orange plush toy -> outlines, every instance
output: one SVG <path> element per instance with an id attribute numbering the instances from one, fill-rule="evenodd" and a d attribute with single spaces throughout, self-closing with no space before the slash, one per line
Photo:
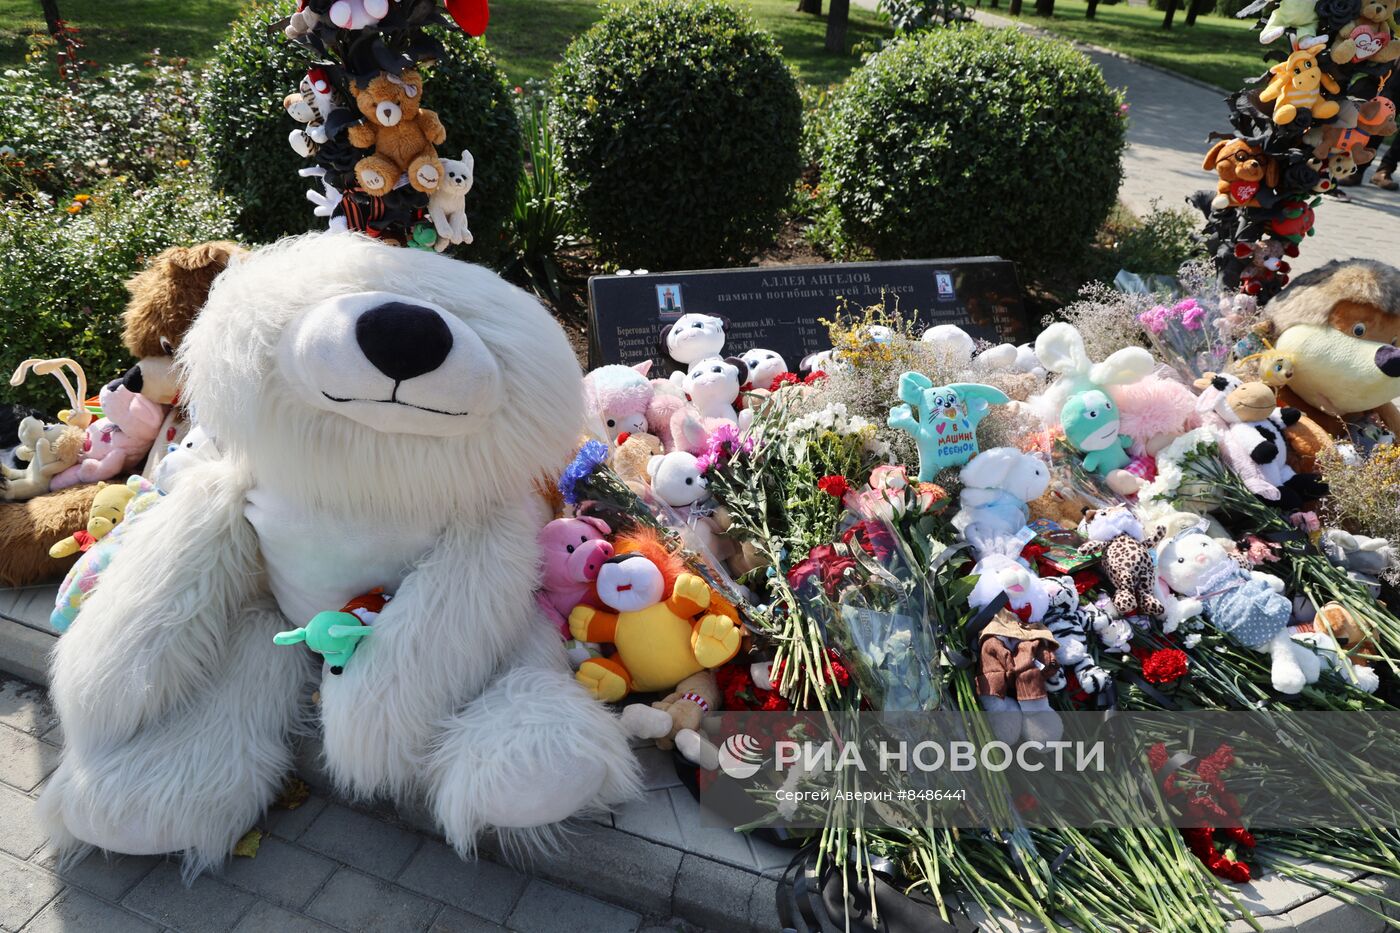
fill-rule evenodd
<path id="1" fill-rule="evenodd" d="M 362 189 L 372 196 L 383 197 L 393 190 L 401 174 L 406 173 L 410 185 L 418 191 L 431 194 L 438 188 L 444 172 L 434 147 L 446 140 L 445 129 L 435 112 L 421 108 L 423 81 L 417 70 L 407 69 L 397 76 L 382 72 L 364 84 L 355 81 L 353 88 L 356 104 L 367 121 L 348 129 L 349 140 L 357 148 L 375 150 L 374 154 L 360 159 L 355 167 L 356 177 Z"/>
<path id="2" fill-rule="evenodd" d="M 571 635 L 579 641 L 614 644 L 616 652 L 611 658 L 589 658 L 577 671 L 578 680 L 602 701 L 615 702 L 633 692 L 669 691 L 691 678 L 720 666 L 737 655 L 743 635 L 736 612 L 701 577 L 689 572 L 681 558 L 668 550 L 654 534 L 636 533 L 617 540 L 617 555 L 603 565 L 596 582 L 598 599 L 607 608 L 575 607 L 569 618 Z"/>
<path id="3" fill-rule="evenodd" d="M 1274 101 L 1273 122 L 1278 125 L 1286 125 L 1293 122 L 1300 110 L 1309 110 L 1314 120 L 1328 120 L 1340 112 L 1339 102 L 1323 99 L 1323 89 L 1334 94 L 1341 94 L 1341 89 L 1335 78 L 1323 71 L 1317 60 L 1321 45 L 1293 51 L 1286 60 L 1272 67 L 1270 71 L 1274 76 L 1260 95 L 1260 100 L 1264 102 Z"/>

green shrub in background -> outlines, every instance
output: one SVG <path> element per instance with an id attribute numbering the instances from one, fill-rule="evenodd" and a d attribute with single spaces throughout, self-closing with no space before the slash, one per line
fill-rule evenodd
<path id="1" fill-rule="evenodd" d="M 1062 41 L 1032 37 L 1014 30 L 971 28 L 926 31 L 897 41 L 873 56 L 838 90 L 825 135 L 821 185 L 825 213 L 815 235 L 838 257 L 869 254 L 881 259 L 993 254 L 1015 260 L 1033 274 L 1080 259 L 1116 201 L 1125 137 L 1122 100 L 1091 61 Z"/>
<path id="2" fill-rule="evenodd" d="M 57 197 L 79 192 L 118 175 L 147 183 L 195 156 L 191 135 L 195 119 L 194 101 L 198 75 L 181 60 L 151 59 L 143 75 L 135 64 L 118 65 L 99 71 L 86 68 L 72 85 L 59 78 L 54 62 L 54 41 L 46 36 L 33 38 L 30 51 L 21 66 L 5 71 L 0 104 L 0 145 L 7 147 L 0 161 L 0 194 L 39 191 Z"/>
<path id="3" fill-rule="evenodd" d="M 213 191 L 195 168 L 171 169 L 160 183 L 147 188 L 114 179 L 100 187 L 86 201 L 54 204 L 46 198 L 0 200 L 0 334 L 0 371 L 8 375 L 24 358 L 70 356 L 83 365 L 93 388 L 126 370 L 133 362 L 121 344 L 121 314 L 128 296 L 122 283 L 165 247 L 233 236 L 234 204 Z M 53 411 L 67 405 L 52 379 L 30 379 L 23 387 L 6 389 L 4 399 Z"/>
<path id="4" fill-rule="evenodd" d="M 801 104 L 795 79 L 772 39 L 743 14 L 715 0 L 646 0 L 630 5 L 607 5 L 602 20 L 571 43 L 554 75 L 555 92 L 551 120 L 570 199 L 582 227 L 604 258 L 626 266 L 659 269 L 707 266 L 746 261 L 771 241 L 790 201 L 800 167 Z"/>
<path id="5" fill-rule="evenodd" d="M 1199 235 L 1200 214 L 1184 208 L 1164 208 L 1154 199 L 1150 211 L 1140 219 L 1129 217 L 1119 224 L 1110 223 L 1116 242 L 1111 244 L 1112 258 L 1115 268 L 1109 271 L 1109 277 L 1121 269 L 1142 275 L 1175 275 L 1183 264 L 1192 259 L 1204 257 L 1205 251 Z"/>
<path id="6" fill-rule="evenodd" d="M 285 96 L 296 88 L 310 61 L 309 53 L 268 30 L 268 25 L 295 9 L 294 0 L 278 0 L 274 3 L 253 6 L 233 24 L 229 37 L 216 50 L 206 70 L 200 97 L 200 148 L 211 167 L 213 182 L 238 202 L 238 230 L 246 241 L 262 242 L 324 226 L 304 197 L 309 184 L 297 171 L 311 164 L 289 148 L 287 134 L 295 125 L 281 105 Z M 466 147 L 475 156 L 475 184 L 466 204 L 475 244 L 460 248 L 462 257 L 491 262 L 503 251 L 504 225 L 511 212 L 521 165 L 519 124 L 505 80 L 482 42 L 454 30 L 438 32 L 447 52 L 435 67 L 425 69 L 425 105 L 439 115 L 447 130 L 447 142 L 438 148 L 443 157 L 455 157 Z"/>
<path id="7" fill-rule="evenodd" d="M 525 165 L 519 179 L 509 230 L 510 253 L 501 267 L 502 275 L 522 286 L 529 287 L 559 310 L 570 306 L 572 299 L 564 284 L 564 275 L 557 261 L 559 251 L 571 237 L 570 211 L 558 171 L 558 155 L 547 117 L 548 99 L 547 90 L 535 81 L 525 88 L 517 88 L 516 101 L 523 134 Z"/>

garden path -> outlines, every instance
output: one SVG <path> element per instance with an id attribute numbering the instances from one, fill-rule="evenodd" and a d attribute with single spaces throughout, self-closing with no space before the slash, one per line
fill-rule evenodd
<path id="1" fill-rule="evenodd" d="M 1223 91 L 1090 45 L 1079 47 L 1102 68 L 1109 85 L 1122 88 L 1129 106 L 1128 148 L 1123 157 L 1124 178 L 1119 197 L 1139 216 L 1150 210 L 1155 200 L 1165 207 L 1180 206 L 1194 191 L 1211 186 L 1211 176 L 1200 168 L 1210 132 L 1228 130 Z M 1395 261 L 1400 250 L 1400 192 L 1387 192 L 1367 184 L 1347 189 L 1353 203 L 1345 204 L 1327 198 L 1317 211 L 1317 233 L 1302 245 L 1301 256 L 1292 262 L 1295 273 L 1311 269 L 1333 259 L 1360 257 Z M 978 10 L 973 15 L 986 26 L 1034 28 Z"/>
<path id="2" fill-rule="evenodd" d="M 1209 132 L 1228 130 L 1223 91 L 1091 45 L 1078 47 L 1100 66 L 1109 84 L 1122 89 L 1129 104 L 1128 147 L 1123 159 L 1124 177 L 1119 197 L 1139 216 L 1151 210 L 1155 200 L 1163 207 L 1180 206 L 1194 191 L 1211 186 L 1212 177 L 1200 168 Z M 1347 190 L 1353 201 L 1348 205 L 1327 198 L 1317 211 L 1317 233 L 1302 245 L 1302 255 L 1292 263 L 1295 273 L 1310 269 L 1331 260 L 1357 257 L 1400 261 L 1400 192 L 1385 192 L 1367 183 Z M 971 14 L 982 24 L 1002 28 L 1010 26 L 1035 31 L 1034 26 L 975 9 Z M 873 9 L 877 0 L 854 0 L 859 5 Z"/>

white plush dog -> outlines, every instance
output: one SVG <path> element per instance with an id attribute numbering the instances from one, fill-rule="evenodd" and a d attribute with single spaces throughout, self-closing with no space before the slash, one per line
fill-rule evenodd
<path id="1" fill-rule="evenodd" d="M 188 468 L 177 487 L 128 534 L 82 614 L 54 651 L 51 688 L 67 747 L 39 805 L 54 840 L 70 852 L 84 842 L 126 854 L 184 851 L 187 875 L 221 861 L 272 800 L 291 764 L 288 736 L 299 727 L 315 673 L 306 649 L 274 646 L 273 637 L 378 586 L 394 596 L 341 675 L 321 678 L 319 715 L 329 770 L 342 789 L 358 796 L 422 794 L 451 844 L 467 853 L 487 826 L 516 831 L 526 844 L 549 840 L 548 824 L 628 796 L 637 788 L 636 764 L 618 722 L 571 678 L 558 636 L 536 611 L 538 506 L 533 483 L 566 463 L 583 425 L 581 376 L 565 336 L 537 301 L 483 268 L 345 233 L 289 239 L 229 265 L 179 350 L 186 397 L 223 451 L 220 460 Z"/>
<path id="2" fill-rule="evenodd" d="M 437 235 L 435 250 L 442 253 L 452 244 L 472 244 L 473 238 L 468 227 L 468 220 L 465 206 L 466 198 L 474 183 L 474 158 L 469 150 L 463 149 L 460 160 L 442 159 L 443 177 L 438 187 L 430 196 L 429 215 L 435 227 Z"/>

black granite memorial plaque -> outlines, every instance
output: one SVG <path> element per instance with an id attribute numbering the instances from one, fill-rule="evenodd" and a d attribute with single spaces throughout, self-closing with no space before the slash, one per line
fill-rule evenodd
<path id="1" fill-rule="evenodd" d="M 843 298 L 853 310 L 881 302 L 924 325 L 957 324 L 976 338 L 999 342 L 1022 343 L 1035 334 L 1025 314 L 1015 264 L 995 257 L 743 268 L 686 272 L 595 276 L 590 279 L 590 368 L 609 363 L 633 364 L 651 358 L 667 369 L 658 341 L 662 329 L 685 312 L 719 315 L 730 320 L 726 350 L 739 353 L 757 346 L 779 352 L 794 370 L 804 355 L 831 348 L 826 329 L 819 321 L 836 317 Z"/>

